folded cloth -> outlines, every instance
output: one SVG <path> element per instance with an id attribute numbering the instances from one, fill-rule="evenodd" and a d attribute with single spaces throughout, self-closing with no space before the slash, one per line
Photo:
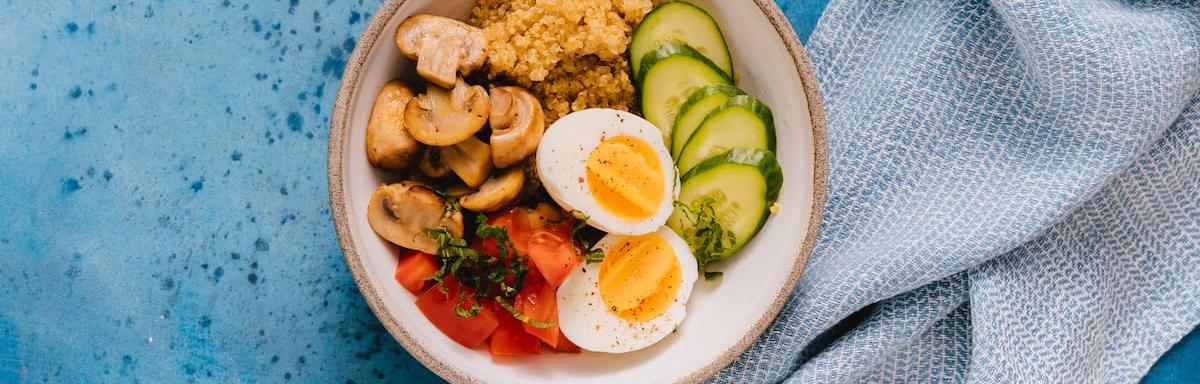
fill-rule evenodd
<path id="1" fill-rule="evenodd" d="M 1196 1 L 908 1 L 834 0 L 818 24 L 808 48 L 824 98 L 829 130 L 829 197 L 816 249 L 788 304 L 765 334 L 737 361 L 712 379 L 716 382 L 1089 382 L 1133 382 L 1141 378 L 1160 355 L 1200 322 L 1200 7 Z"/>

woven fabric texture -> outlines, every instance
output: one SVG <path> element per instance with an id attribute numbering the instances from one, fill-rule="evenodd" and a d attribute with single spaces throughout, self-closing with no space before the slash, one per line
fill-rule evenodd
<path id="1" fill-rule="evenodd" d="M 830 191 L 819 240 L 807 270 L 778 319 L 740 359 L 713 378 L 713 382 L 978 382 L 982 383 L 1137 382 L 1160 356 L 1200 321 L 1200 2 L 1041 1 L 906 1 L 834 0 L 818 24 L 807 47 L 824 97 L 829 127 Z"/>

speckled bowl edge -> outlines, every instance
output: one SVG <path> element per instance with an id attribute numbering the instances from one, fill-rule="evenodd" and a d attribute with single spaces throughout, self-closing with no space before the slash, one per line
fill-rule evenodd
<path id="1" fill-rule="evenodd" d="M 349 201 L 344 194 L 343 161 L 346 142 L 351 101 L 368 55 L 379 39 L 389 21 L 407 0 L 388 0 L 381 6 L 365 29 L 347 64 L 337 93 L 330 127 L 328 153 L 328 184 L 331 209 L 335 229 L 343 254 L 354 280 L 371 310 L 398 342 L 417 360 L 447 381 L 458 383 L 482 383 L 480 379 L 426 352 L 415 339 L 388 311 L 382 298 L 371 283 L 355 246 L 348 221 Z M 785 44 L 801 79 L 810 112 L 814 153 L 812 206 L 806 234 L 790 273 L 770 306 L 737 343 L 704 367 L 684 377 L 679 381 L 688 383 L 701 382 L 730 364 L 755 342 L 772 322 L 786 303 L 812 252 L 820 226 L 827 193 L 828 168 L 828 154 L 825 117 L 819 91 L 811 65 L 797 36 L 781 10 L 770 0 L 753 0 L 767 17 Z"/>
<path id="2" fill-rule="evenodd" d="M 812 66 L 795 31 L 780 8 L 771 0 L 754 0 L 762 12 L 767 16 L 786 46 L 801 79 L 810 113 L 814 154 L 813 165 L 813 195 L 808 227 L 798 255 L 786 280 L 770 306 L 737 343 L 707 365 L 683 378 L 680 382 L 695 383 L 704 381 L 732 363 L 757 340 L 762 333 L 769 327 L 787 302 L 812 253 L 820 226 L 827 194 L 828 172 L 828 151 L 825 118 L 822 101 Z"/>
<path id="3" fill-rule="evenodd" d="M 450 363 L 433 356 L 425 351 L 416 340 L 388 311 L 382 297 L 372 285 L 355 246 L 348 219 L 349 201 L 344 194 L 343 160 L 348 130 L 348 123 L 354 90 L 364 69 L 364 63 L 390 20 L 407 0 L 390 0 L 382 4 L 365 29 L 346 66 L 335 100 L 329 135 L 328 158 L 328 185 L 331 210 L 335 229 L 343 255 L 355 282 L 371 310 L 393 337 L 415 358 L 432 371 L 448 381 L 458 383 L 483 383 Z"/>

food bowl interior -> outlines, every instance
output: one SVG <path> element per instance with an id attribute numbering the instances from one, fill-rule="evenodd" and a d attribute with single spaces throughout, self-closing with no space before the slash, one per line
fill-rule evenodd
<path id="1" fill-rule="evenodd" d="M 364 44 L 368 54 L 350 94 L 342 162 L 344 205 L 350 241 L 361 264 L 360 284 L 369 284 L 378 297 L 373 303 L 382 321 L 412 353 L 443 376 L 453 380 L 511 382 L 534 376 L 540 381 L 605 382 L 664 382 L 702 379 L 737 356 L 773 318 L 778 308 L 777 296 L 790 294 L 789 276 L 803 265 L 802 243 L 808 230 L 814 195 L 814 138 L 810 111 L 798 68 L 781 34 L 795 38 L 785 23 L 778 32 L 765 11 L 749 1 L 695 0 L 696 4 L 710 12 L 722 27 L 736 64 L 737 85 L 771 106 L 776 120 L 778 157 L 785 173 L 779 208 L 760 233 L 736 258 L 713 266 L 726 274 L 717 282 L 699 281 L 687 306 L 687 317 L 673 336 L 645 350 L 624 354 L 548 354 L 496 360 L 483 348 L 471 351 L 448 339 L 415 308 L 413 296 L 393 280 L 397 249 L 372 233 L 366 218 L 367 204 L 373 191 L 382 183 L 398 181 L 386 173 L 372 169 L 364 153 L 365 129 L 375 96 L 386 81 L 396 78 L 416 80 L 412 62 L 402 58 L 394 44 L 394 29 L 409 15 L 428 13 L 465 20 L 475 2 L 468 0 L 403 0 L 373 44 Z"/>

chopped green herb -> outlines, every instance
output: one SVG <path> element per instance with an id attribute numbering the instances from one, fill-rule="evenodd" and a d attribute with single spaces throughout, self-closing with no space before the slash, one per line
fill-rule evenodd
<path id="1" fill-rule="evenodd" d="M 577 210 L 572 210 L 571 213 L 576 220 L 571 235 L 574 240 L 573 244 L 578 244 L 578 246 L 574 246 L 577 255 L 582 255 L 586 263 L 594 263 L 603 261 L 605 255 L 602 249 L 592 249 L 592 244 L 586 237 L 583 231 L 587 227 L 586 222 L 590 218 L 587 214 Z"/>
<path id="2" fill-rule="evenodd" d="M 472 317 L 476 315 L 481 310 L 482 306 L 478 303 L 478 299 L 469 309 L 463 309 L 462 306 L 465 300 L 465 292 L 460 292 L 453 307 L 456 316 L 466 318 Z"/>
<path id="3" fill-rule="evenodd" d="M 448 196 L 442 199 L 444 200 L 443 207 L 443 217 L 450 216 L 461 211 L 461 207 L 458 199 Z"/>
<path id="4" fill-rule="evenodd" d="M 602 262 L 605 256 L 603 250 L 597 249 L 591 249 L 584 254 L 584 258 L 587 263 L 593 263 Z"/>
<path id="5" fill-rule="evenodd" d="M 445 189 L 440 183 L 436 184 L 432 183 L 425 183 L 424 185 L 440 197 L 443 201 L 443 217 L 452 215 L 461 211 L 461 207 L 457 198 L 448 194 Z"/>
<path id="6" fill-rule="evenodd" d="M 541 321 L 534 319 L 520 312 L 511 304 L 501 297 L 495 297 L 494 299 L 499 305 L 510 313 L 518 320 L 535 328 L 543 329 L 552 327 L 555 323 Z"/>
<path id="7" fill-rule="evenodd" d="M 481 239 L 489 239 L 496 242 L 499 257 L 486 255 L 470 247 L 465 239 L 454 236 L 445 227 L 426 229 L 423 233 L 435 241 L 439 246 L 436 256 L 440 259 L 440 266 L 429 279 L 436 282 L 435 287 L 450 299 L 448 291 L 443 284 L 446 278 L 453 277 L 463 286 L 474 292 L 475 303 L 468 308 L 464 308 L 467 294 L 466 288 L 460 291 L 453 307 L 456 315 L 463 318 L 475 316 L 482 308 L 479 300 L 489 298 L 494 299 L 508 310 L 517 318 L 536 327 L 543 324 L 515 311 L 508 302 L 515 298 L 523 285 L 526 276 L 530 270 L 527 262 L 518 255 L 515 245 L 509 236 L 506 228 L 487 224 L 485 215 L 477 215 L 475 223 L 475 235 Z"/>
<path id="8" fill-rule="evenodd" d="M 691 225 L 681 234 L 692 250 L 701 271 L 705 271 L 705 279 L 710 280 L 717 280 L 723 275 L 719 272 L 707 272 L 705 267 L 709 264 L 723 259 L 736 242 L 735 234 L 724 228 L 718 221 L 718 216 L 714 206 L 724 196 L 718 193 L 704 196 L 696 200 L 690 205 L 677 201 L 673 204 L 680 210 Z"/>

